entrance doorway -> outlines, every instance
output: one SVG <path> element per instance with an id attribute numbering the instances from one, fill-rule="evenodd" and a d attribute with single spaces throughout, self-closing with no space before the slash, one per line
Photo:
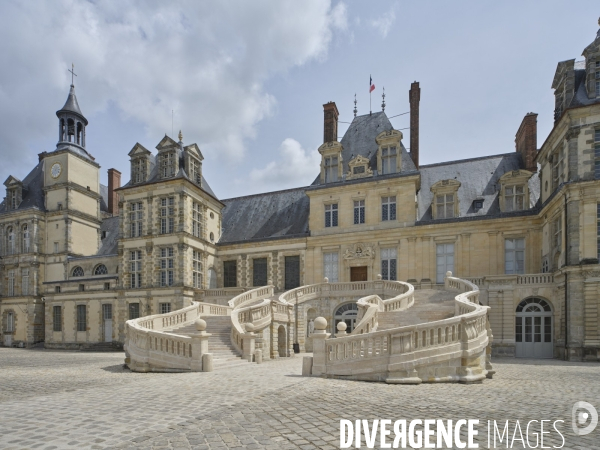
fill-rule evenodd
<path id="1" fill-rule="evenodd" d="M 356 303 L 346 303 L 337 308 L 334 315 L 333 334 L 337 333 L 337 324 L 342 321 L 346 323 L 347 327 L 346 331 L 349 335 L 354 329 L 358 313 L 358 307 Z"/>
<path id="2" fill-rule="evenodd" d="M 278 351 L 279 357 L 285 357 L 287 356 L 287 352 L 286 331 L 284 326 L 280 325 L 278 328 Z"/>
<path id="3" fill-rule="evenodd" d="M 361 266 L 357 267 L 351 267 L 350 270 L 351 280 L 352 282 L 357 281 L 367 281 L 367 275 L 368 273 L 367 266 Z"/>
<path id="4" fill-rule="evenodd" d="M 103 304 L 102 306 L 103 326 L 104 342 L 112 342 L 112 304 Z"/>
<path id="5" fill-rule="evenodd" d="M 549 303 L 545 300 L 538 298 L 528 298 L 519 303 L 516 310 L 516 323 L 515 334 L 516 348 L 515 353 L 516 357 L 531 358 L 553 358 L 553 338 L 552 309 Z"/>

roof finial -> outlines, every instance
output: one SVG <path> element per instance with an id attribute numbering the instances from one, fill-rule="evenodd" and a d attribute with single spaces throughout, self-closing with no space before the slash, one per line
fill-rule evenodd
<path id="1" fill-rule="evenodd" d="M 183 137 L 182 132 L 180 129 L 178 136 L 179 141 L 182 142 Z"/>
<path id="2" fill-rule="evenodd" d="M 383 86 L 382 101 L 382 111 L 385 111 L 385 105 L 386 107 L 385 100 L 385 89 Z"/>
<path id="3" fill-rule="evenodd" d="M 356 94 L 355 92 L 354 101 L 354 108 L 353 113 L 354 111 L 354 117 L 358 116 L 357 115 L 357 105 Z"/>
<path id="4" fill-rule="evenodd" d="M 67 70 L 72 74 L 72 80 L 71 87 L 74 87 L 74 76 L 76 76 L 78 75 L 74 73 L 74 65 L 72 62 L 72 68 L 71 70 Z"/>

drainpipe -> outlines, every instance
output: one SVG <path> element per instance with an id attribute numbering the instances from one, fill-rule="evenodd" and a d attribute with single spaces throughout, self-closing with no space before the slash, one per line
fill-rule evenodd
<path id="1" fill-rule="evenodd" d="M 568 274 L 565 269 L 565 280 L 564 297 L 565 319 L 565 349 L 564 360 L 569 360 L 568 351 L 568 321 L 569 317 L 568 312 Z M 564 268 L 568 267 L 569 263 L 568 236 L 568 226 L 567 195 L 566 188 L 565 186 L 564 201 L 564 219 L 565 227 L 564 225 L 565 235 L 565 263 Z"/>

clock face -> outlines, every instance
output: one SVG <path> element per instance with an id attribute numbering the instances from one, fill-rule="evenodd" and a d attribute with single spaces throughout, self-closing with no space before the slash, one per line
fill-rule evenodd
<path id="1" fill-rule="evenodd" d="M 51 175 L 53 178 L 57 178 L 60 176 L 62 169 L 61 165 L 58 163 L 56 163 L 52 165 L 51 170 Z"/>

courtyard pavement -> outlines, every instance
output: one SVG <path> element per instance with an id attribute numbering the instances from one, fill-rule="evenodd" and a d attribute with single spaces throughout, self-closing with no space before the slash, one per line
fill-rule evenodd
<path id="1" fill-rule="evenodd" d="M 509 421 L 512 436 L 515 421 L 519 420 L 524 436 L 527 422 L 531 420 L 565 420 L 557 425 L 565 440 L 564 449 L 600 449 L 600 426 L 588 436 L 575 436 L 571 428 L 571 409 L 576 401 L 587 401 L 600 410 L 600 363 L 570 363 L 554 360 L 534 360 L 496 359 L 492 362 L 497 372 L 493 379 L 478 385 L 444 384 L 427 384 L 407 386 L 300 377 L 302 358 L 297 357 L 235 367 L 222 372 L 169 374 L 139 374 L 123 369 L 123 353 L 94 353 L 0 348 L 0 449 L 215 449 L 219 448 L 276 449 L 328 449 L 339 448 L 339 419 L 408 419 L 478 419 L 480 435 L 476 439 L 481 448 L 487 448 L 487 420 Z M 552 432 L 544 441 L 545 446 L 561 446 L 559 433 Z M 511 448 L 524 448 L 520 440 Z M 530 434 L 531 447 L 535 444 L 535 436 Z"/>

